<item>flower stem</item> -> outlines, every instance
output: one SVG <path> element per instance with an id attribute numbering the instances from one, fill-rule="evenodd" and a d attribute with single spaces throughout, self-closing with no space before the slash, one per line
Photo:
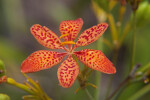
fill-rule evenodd
<path id="1" fill-rule="evenodd" d="M 117 89 L 107 98 L 105 99 L 107 100 L 111 100 L 122 87 L 127 83 L 128 83 L 131 78 L 129 77 L 128 77 L 122 82 L 121 82 Z"/>
<path id="2" fill-rule="evenodd" d="M 111 91 L 113 81 L 114 77 L 114 75 L 111 75 L 109 79 L 109 80 L 106 93 L 105 99 L 108 97 Z M 112 61 L 115 67 L 117 64 L 118 52 L 118 48 L 114 48 L 113 55 L 114 53 L 112 60 Z"/>
<path id="3" fill-rule="evenodd" d="M 77 92 L 80 88 L 83 89 L 84 89 L 86 93 L 90 100 L 94 100 L 92 96 L 87 89 L 86 87 L 85 89 L 86 83 L 86 79 L 84 77 L 88 74 L 90 73 L 87 73 L 88 69 L 87 65 L 86 67 L 85 65 L 83 71 L 79 70 L 79 73 L 78 78 L 77 78 L 80 85 L 80 86 L 81 87 L 76 90 Z M 75 61 L 76 61 L 78 65 L 79 67 L 79 63 L 76 56 L 74 55 L 72 55 Z M 83 86 L 82 87 L 82 85 L 83 85 Z"/>
<path id="4" fill-rule="evenodd" d="M 31 90 L 32 88 L 36 90 L 39 97 L 44 100 L 51 100 L 51 98 L 49 98 L 47 94 L 46 95 L 40 86 L 37 80 L 36 82 L 29 77 L 25 74 L 22 74 L 28 79 L 26 80 L 34 86 L 32 87 L 31 85 Z"/>
<path id="5" fill-rule="evenodd" d="M 108 13 L 107 15 L 109 23 L 110 23 L 110 27 L 112 35 L 112 39 L 114 43 L 117 42 L 118 38 L 118 36 L 115 22 L 114 18 L 111 13 Z"/>
<path id="6" fill-rule="evenodd" d="M 96 72 L 96 84 L 94 84 L 98 87 L 97 88 L 95 91 L 95 95 L 94 93 L 95 98 L 93 99 L 98 100 L 100 99 L 100 79 L 101 73 L 97 71 Z"/>
<path id="7" fill-rule="evenodd" d="M 118 17 L 119 15 L 118 20 L 116 24 L 117 29 L 118 33 L 118 37 L 119 37 L 121 30 L 122 20 L 126 10 L 126 7 L 122 5 L 120 7 Z"/>
<path id="8" fill-rule="evenodd" d="M 25 85 L 18 83 L 13 79 L 11 78 L 7 78 L 7 83 L 15 86 L 31 94 L 36 94 L 31 90 L 30 89 L 30 88 Z"/>
<path id="9" fill-rule="evenodd" d="M 105 95 L 105 100 L 106 100 L 106 99 L 109 95 L 111 90 L 113 80 L 113 76 L 111 75 L 109 78 L 109 80 L 106 93 Z"/>
<path id="10" fill-rule="evenodd" d="M 120 37 L 119 44 L 119 48 L 121 46 L 125 38 L 131 29 L 131 26 L 129 20 L 126 24 L 124 29 L 123 32 L 122 36 Z"/>
<path id="11" fill-rule="evenodd" d="M 136 44 L 136 11 L 134 11 L 133 16 L 133 30 L 132 43 L 132 52 L 131 56 L 132 54 L 131 59 L 131 69 L 129 70 L 132 70 L 134 65 L 135 58 L 135 54 Z"/>
<path id="12" fill-rule="evenodd" d="M 114 19 L 112 15 L 113 14 L 108 14 L 108 21 L 109 21 L 112 34 L 112 39 L 114 44 L 113 51 L 113 56 L 112 61 L 115 66 L 117 65 L 118 52 L 120 47 L 119 42 L 121 41 L 118 41 L 118 37 L 120 33 L 121 29 L 121 27 L 123 16 L 125 12 L 125 6 L 120 6 L 119 15 L 117 24 L 116 24 Z M 107 89 L 105 98 L 107 98 L 109 95 L 111 91 L 112 84 L 114 76 L 115 75 L 111 75 L 109 80 Z"/>
<path id="13" fill-rule="evenodd" d="M 27 79 L 30 84 L 31 82 L 31 85 L 26 82 L 24 82 L 24 84 L 19 83 L 15 81 L 15 80 L 11 78 L 7 78 L 7 83 L 19 88 L 29 93 L 31 95 L 23 96 L 24 100 L 26 97 L 26 100 L 27 100 L 27 97 L 29 99 L 34 98 L 35 99 L 36 97 L 36 100 L 53 100 L 49 97 L 48 96 L 48 95 L 44 93 L 44 92 L 41 88 L 39 84 L 34 81 L 29 77 L 24 74 L 24 75 Z"/>
<path id="14" fill-rule="evenodd" d="M 90 100 L 94 100 L 92 96 L 87 89 L 86 87 L 85 89 L 84 89 L 86 93 Z"/>

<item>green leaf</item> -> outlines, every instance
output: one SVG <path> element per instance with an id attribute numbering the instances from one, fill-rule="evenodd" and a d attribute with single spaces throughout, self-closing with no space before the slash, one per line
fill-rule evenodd
<path id="1" fill-rule="evenodd" d="M 0 77 L 4 76 L 6 72 L 4 64 L 1 59 L 0 62 Z M 0 98 L 0 100 L 1 100 L 1 99 Z"/>
<path id="2" fill-rule="evenodd" d="M 136 91 L 139 91 L 144 85 L 144 83 L 140 82 L 133 82 L 127 85 L 127 86 L 121 93 L 117 98 L 116 100 L 127 100 L 127 98 L 132 96 L 132 95 L 136 93 Z"/>
<path id="3" fill-rule="evenodd" d="M 4 94 L 0 94 L 0 100 L 10 100 L 10 97 L 8 95 Z"/>
<path id="4" fill-rule="evenodd" d="M 136 100 L 141 97 L 145 94 L 150 91 L 150 84 L 147 85 L 143 87 L 143 88 L 136 92 L 134 93 L 136 94 L 134 94 L 127 99 L 125 100 Z"/>

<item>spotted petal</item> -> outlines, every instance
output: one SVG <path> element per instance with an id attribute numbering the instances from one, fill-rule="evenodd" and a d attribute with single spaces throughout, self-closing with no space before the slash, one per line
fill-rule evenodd
<path id="1" fill-rule="evenodd" d="M 103 23 L 96 25 L 84 31 L 83 32 L 79 37 L 76 43 L 75 47 L 84 46 L 85 46 L 95 41 L 104 33 L 108 26 L 108 24 L 106 23 Z"/>
<path id="2" fill-rule="evenodd" d="M 66 41 L 73 41 L 77 36 L 81 29 L 83 24 L 83 21 L 80 17 L 79 19 L 73 20 L 62 21 L 60 24 L 59 31 L 60 29 L 61 35 L 67 35 L 62 38 Z"/>
<path id="3" fill-rule="evenodd" d="M 74 53 L 80 61 L 89 67 L 95 70 L 97 70 L 105 73 L 110 74 L 116 73 L 116 69 L 115 68 L 109 59 L 99 50 L 85 49 L 77 52 L 74 52 Z"/>
<path id="4" fill-rule="evenodd" d="M 65 88 L 69 88 L 73 84 L 75 80 L 78 75 L 79 71 L 79 67 L 75 60 L 69 55 L 67 59 L 62 63 L 58 69 L 58 70 L 57 74 L 60 85 Z"/>
<path id="5" fill-rule="evenodd" d="M 44 26 L 42 27 L 41 25 L 37 24 L 33 25 L 30 29 L 32 34 L 40 44 L 50 49 L 62 49 L 61 45 L 61 41 L 60 40 L 56 34 L 46 27 Z"/>
<path id="6" fill-rule="evenodd" d="M 61 62 L 63 58 L 66 54 L 64 53 L 60 53 L 52 51 L 42 50 L 38 51 L 37 51 L 31 54 L 28 58 L 24 60 L 21 66 L 21 70 L 23 73 L 27 73 L 39 71 L 45 69 L 50 68 L 55 65 Z"/>

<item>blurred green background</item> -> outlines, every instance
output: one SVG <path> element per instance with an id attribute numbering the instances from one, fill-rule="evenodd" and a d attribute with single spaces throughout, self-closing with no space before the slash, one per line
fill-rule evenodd
<path id="1" fill-rule="evenodd" d="M 91 0 L 0 0 L 0 59 L 4 62 L 7 72 L 7 76 L 14 78 L 17 82 L 24 83 L 25 79 L 21 73 L 20 66 L 23 60 L 30 54 L 35 51 L 40 50 L 47 49 L 39 44 L 31 34 L 30 31 L 30 27 L 34 24 L 39 24 L 43 26 L 46 26 L 56 33 L 60 37 L 59 28 L 59 23 L 64 20 L 73 20 L 77 18 L 82 18 L 84 22 L 83 26 L 82 31 L 97 24 L 98 22 L 94 13 L 92 9 Z M 74 92 L 79 86 L 76 80 L 74 85 L 70 88 L 66 89 L 58 85 L 57 73 L 57 69 L 60 64 L 50 69 L 37 72 L 35 73 L 27 74 L 35 80 L 38 80 L 43 89 L 52 99 L 57 100 L 88 100 L 87 96 L 83 90 L 79 90 L 76 95 Z M 135 60 L 135 64 L 141 63 L 139 64 L 146 65 L 150 60 L 150 23 L 146 23 L 141 26 L 137 27 L 137 32 Z M 112 89 L 116 88 L 121 81 L 126 77 L 129 71 L 129 67 L 131 58 L 131 38 L 132 32 L 130 32 L 125 39 L 121 48 L 119 52 L 118 63 L 116 67 L 118 72 L 115 75 Z M 11 86 L 7 84 L 0 84 L 0 93 L 4 93 L 9 95 L 12 100 L 21 100 L 21 97 L 27 93 L 15 87 Z M 104 95 L 107 89 L 108 79 L 109 75 L 103 74 L 102 75 L 100 95 L 100 98 L 104 99 Z M 134 86 L 129 86 L 129 89 L 133 91 L 130 92 L 138 91 L 136 90 L 139 89 L 144 85 L 144 82 L 136 82 Z M 106 54 L 109 59 L 111 59 L 112 52 L 105 44 L 102 51 Z M 130 19 L 131 9 L 129 5 L 128 6 L 127 12 L 124 17 L 125 17 L 123 24 Z M 110 30 L 109 27 L 103 36 L 107 38 L 112 42 L 110 38 Z M 96 49 L 96 42 L 83 48 L 87 48 Z M 142 100 L 149 100 L 150 96 L 150 92 L 144 95 Z M 90 82 L 94 84 L 95 70 L 90 77 Z M 116 6 L 112 12 L 117 20 L 117 16 L 116 14 L 119 6 Z M 123 95 L 124 99 L 120 97 L 120 100 L 125 100 L 125 97 L 130 95 L 130 93 L 125 91 Z M 89 86 L 89 91 L 93 94 L 94 89 Z M 141 22 L 145 19 L 140 19 Z M 150 18 L 149 20 L 146 22 L 150 22 Z"/>

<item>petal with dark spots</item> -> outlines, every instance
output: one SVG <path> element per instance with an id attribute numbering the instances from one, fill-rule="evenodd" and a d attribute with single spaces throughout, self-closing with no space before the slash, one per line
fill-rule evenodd
<path id="1" fill-rule="evenodd" d="M 33 25 L 30 29 L 32 34 L 40 44 L 50 49 L 63 49 L 61 45 L 61 41 L 60 40 L 56 34 L 46 27 L 44 26 L 42 27 L 41 25 L 37 24 Z"/>
<path id="2" fill-rule="evenodd" d="M 103 23 L 96 25 L 82 32 L 82 33 L 79 37 L 76 43 L 75 47 L 84 46 L 89 45 L 89 44 L 94 42 L 95 41 L 104 33 L 108 26 L 108 24 L 106 23 Z"/>
<path id="3" fill-rule="evenodd" d="M 74 53 L 80 61 L 89 67 L 95 70 L 97 70 L 101 72 L 109 74 L 113 74 L 116 73 L 116 69 L 109 59 L 99 50 L 85 49 L 80 51 L 74 52 Z"/>
<path id="4" fill-rule="evenodd" d="M 67 53 L 60 53 L 52 51 L 42 50 L 38 51 L 37 51 L 33 53 L 28 57 L 27 56 L 27 60 L 26 58 L 21 65 L 21 72 L 25 73 L 29 73 L 39 71 L 45 69 L 50 68 L 55 65 L 61 62 L 63 58 L 66 54 Z"/>
<path id="5" fill-rule="evenodd" d="M 59 66 L 57 73 L 58 78 L 59 82 L 60 85 L 65 88 L 69 88 L 71 85 L 72 87 L 72 85 L 77 77 L 79 72 L 79 67 L 77 63 L 72 57 L 70 54 L 67 59 Z"/>
<path id="6" fill-rule="evenodd" d="M 59 29 L 61 33 L 61 35 L 67 35 L 62 38 L 66 41 L 73 41 L 77 36 L 81 29 L 83 24 L 83 20 L 80 18 L 79 18 L 75 20 L 71 20 L 63 21 L 61 22 L 60 25 Z"/>

